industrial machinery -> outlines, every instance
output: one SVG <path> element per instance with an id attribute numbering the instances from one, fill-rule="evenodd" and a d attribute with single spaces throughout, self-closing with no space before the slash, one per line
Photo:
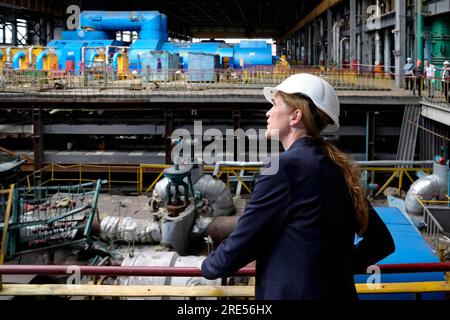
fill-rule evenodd
<path id="1" fill-rule="evenodd" d="M 233 215 L 235 211 L 232 194 L 224 182 L 212 176 L 203 174 L 203 165 L 189 165 L 175 164 L 174 166 L 164 170 L 164 178 L 156 184 L 149 204 L 153 212 L 153 216 L 143 219 L 128 217 L 123 218 L 112 216 L 105 216 L 101 222 L 101 238 L 106 241 L 114 241 L 119 240 L 131 243 L 159 243 L 181 255 L 188 253 L 191 241 L 210 235 L 217 245 L 234 229 L 238 216 Z"/>
<path id="2" fill-rule="evenodd" d="M 155 51 L 163 51 L 177 57 L 177 63 L 168 62 L 162 68 L 188 69 L 189 63 L 189 54 L 205 54 L 217 56 L 219 67 L 236 67 L 267 65 L 272 65 L 272 46 L 264 41 L 243 41 L 235 45 L 226 43 L 222 41 L 211 41 L 195 43 L 180 43 L 168 41 L 167 16 L 157 11 L 135 11 L 131 12 L 121 11 L 83 11 L 80 17 L 80 25 L 78 29 L 63 32 L 62 39 L 49 42 L 47 47 L 0 48 L 0 70 L 8 61 L 14 69 L 62 70 L 78 72 L 85 68 L 89 68 L 97 62 L 102 62 L 117 71 L 122 73 L 126 70 L 145 70 L 150 55 Z M 131 43 L 116 40 L 116 34 L 120 31 L 133 31 L 138 32 L 139 37 Z"/>
<path id="3" fill-rule="evenodd" d="M 101 179 L 93 182 L 69 186 L 54 186 L 23 188 L 14 188 L 12 207 L 8 224 L 4 223 L 3 209 L 0 213 L 0 230 L 7 233 L 5 245 L 5 256 L 10 258 L 22 254 L 40 250 L 76 244 L 86 247 L 90 245 L 92 232 L 99 231 L 94 226 L 98 221 L 97 203 L 102 183 Z M 5 208 L 6 199 L 1 197 L 0 209 Z"/>

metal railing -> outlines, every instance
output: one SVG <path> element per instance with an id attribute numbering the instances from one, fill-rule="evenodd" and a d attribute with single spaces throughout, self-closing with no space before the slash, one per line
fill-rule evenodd
<path id="1" fill-rule="evenodd" d="M 163 170 L 171 166 L 170 165 L 160 164 L 120 165 L 101 165 L 85 164 L 63 165 L 52 163 L 39 170 L 32 173 L 19 180 L 20 185 L 26 185 L 29 189 L 36 184 L 45 185 L 55 182 L 75 183 L 92 182 L 101 179 L 108 180 L 103 189 L 110 189 L 116 186 L 120 186 L 127 185 L 136 187 L 136 192 L 140 194 L 150 192 L 155 185 L 163 176 Z M 411 183 L 414 182 L 412 175 L 418 172 L 430 173 L 432 169 L 428 167 L 408 168 L 398 168 L 378 166 L 368 166 L 365 161 L 361 163 L 361 171 L 368 171 L 372 179 L 372 184 L 376 183 L 381 186 L 377 191 L 375 195 L 379 195 L 398 178 L 397 187 L 399 194 L 403 187 L 405 176 Z M 242 176 L 244 168 L 235 166 L 222 166 L 217 176 L 219 179 L 223 178 L 229 188 L 233 181 L 239 184 L 249 193 L 251 193 L 251 188 Z M 114 178 L 121 173 L 126 173 L 135 174 L 135 179 L 126 180 Z M 256 175 L 261 168 L 256 166 L 254 167 L 246 167 L 245 172 L 250 175 Z M 215 167 L 206 165 L 203 170 L 207 173 L 212 173 Z M 73 174 L 72 178 L 66 177 L 69 172 Z M 385 175 L 389 175 L 388 179 L 384 180 Z"/>
<path id="2" fill-rule="evenodd" d="M 18 94 L 38 96 L 71 97 L 80 97 L 93 95 L 100 96 L 109 96 L 114 95 L 138 97 L 140 96 L 167 95 L 176 97 L 206 95 L 225 98 L 229 95 L 260 95 L 259 91 L 253 91 L 266 86 L 274 86 L 292 74 L 303 72 L 307 72 L 323 77 L 338 91 L 365 91 L 374 92 L 395 90 L 395 79 L 388 76 L 353 71 L 346 69 L 311 67 L 292 67 L 288 69 L 281 69 L 276 66 L 256 67 L 237 69 L 194 70 L 172 69 L 151 70 L 147 68 L 142 70 L 130 70 L 127 74 L 119 73 L 107 67 L 96 69 L 84 69 L 80 71 L 64 71 L 20 70 L 4 69 L 1 76 L 0 87 L 0 93 L 12 95 Z M 412 95 L 406 91 L 402 95 Z"/>
<path id="3" fill-rule="evenodd" d="M 0 292 L 0 296 L 32 295 L 37 296 L 48 295 L 65 296 L 136 297 L 182 297 L 186 298 L 209 297 L 234 297 L 254 298 L 254 286 L 250 285 L 238 286 L 181 286 L 135 285 L 131 286 L 109 285 L 75 284 L 66 284 L 62 285 L 48 284 L 35 285 L 29 284 L 4 284 Z M 32 275 L 36 274 L 55 275 L 70 275 L 76 270 L 80 275 L 101 276 L 142 276 L 165 277 L 202 277 L 201 271 L 194 267 L 131 267 L 109 266 L 81 266 L 31 265 L 0 265 L 0 274 L 25 274 Z M 356 283 L 357 294 L 365 294 L 413 293 L 418 294 L 429 292 L 450 292 L 450 282 L 446 281 L 415 282 L 399 283 L 380 283 L 378 287 L 362 283 Z M 450 272 L 450 262 L 442 263 L 398 264 L 378 265 L 382 274 L 429 272 Z M 239 277 L 255 277 L 255 269 L 246 267 L 238 271 L 234 276 Z"/>
<path id="4" fill-rule="evenodd" d="M 425 222 L 426 232 L 428 237 L 440 255 L 445 256 L 445 251 L 450 248 L 450 243 L 446 243 L 442 241 L 441 237 L 445 235 L 446 231 L 439 221 L 435 217 L 430 210 L 430 206 L 444 206 L 448 208 L 450 205 L 450 197 L 447 195 L 448 200 L 426 200 L 422 199 L 418 196 L 416 196 L 416 199 L 423 208 L 423 221 Z"/>

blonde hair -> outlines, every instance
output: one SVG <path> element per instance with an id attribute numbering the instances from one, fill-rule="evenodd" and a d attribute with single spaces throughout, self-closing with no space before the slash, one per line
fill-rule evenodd
<path id="1" fill-rule="evenodd" d="M 281 92 L 278 93 L 286 104 L 292 108 L 302 111 L 302 121 L 307 134 L 311 136 L 316 142 L 322 146 L 325 153 L 342 172 L 345 180 L 355 208 L 355 217 L 359 227 L 359 235 L 363 234 L 367 228 L 368 222 L 368 207 L 360 181 L 360 169 L 353 160 L 345 153 L 332 144 L 320 138 L 319 133 L 326 127 L 330 120 L 328 116 L 318 108 L 316 110 L 316 116 L 313 115 L 310 105 L 312 101 L 305 97 L 301 97 L 294 94 L 288 94 Z"/>

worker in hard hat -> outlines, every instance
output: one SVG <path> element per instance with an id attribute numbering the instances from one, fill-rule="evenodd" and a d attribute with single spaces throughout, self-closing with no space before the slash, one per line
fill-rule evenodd
<path id="1" fill-rule="evenodd" d="M 278 157 L 279 170 L 274 174 L 261 174 L 257 181 L 252 197 L 235 229 L 221 245 L 203 261 L 201 268 L 204 277 L 211 279 L 233 275 L 238 270 L 256 259 L 256 278 L 255 299 L 357 299 L 354 281 L 354 271 L 365 272 L 367 267 L 394 251 L 394 245 L 388 230 L 365 199 L 361 184 L 357 165 L 345 154 L 319 136 L 321 130 L 338 131 L 340 106 L 337 94 L 330 84 L 321 78 L 310 74 L 296 74 L 289 77 L 276 87 L 264 88 L 264 96 L 273 105 L 267 113 L 267 138 L 278 138 L 286 151 Z M 355 233 L 364 239 L 354 247 Z"/>
<path id="2" fill-rule="evenodd" d="M 442 86 L 444 93 L 444 97 L 446 101 L 446 102 L 450 102 L 449 94 L 450 78 L 450 62 L 448 61 L 444 61 L 443 66 L 443 67 L 441 70 L 441 78 Z"/>
<path id="3" fill-rule="evenodd" d="M 405 76 L 405 85 L 404 89 L 408 90 L 412 90 L 413 88 L 413 84 L 412 77 L 414 76 L 413 71 L 414 65 L 410 57 L 407 58 L 407 63 L 405 64 L 403 68 Z"/>

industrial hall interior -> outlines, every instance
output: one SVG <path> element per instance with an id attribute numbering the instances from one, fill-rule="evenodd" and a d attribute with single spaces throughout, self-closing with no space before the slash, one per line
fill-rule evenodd
<path id="1" fill-rule="evenodd" d="M 0 300 L 35 299 L 85 300 L 174 299 L 192 300 L 255 299 L 255 261 L 231 276 L 212 280 L 204 278 L 199 265 L 234 232 L 258 195 L 255 188 L 269 159 L 292 151 L 268 136 L 272 103 L 267 94 L 269 88 L 281 98 L 290 93 L 308 101 L 314 116 L 316 100 L 300 91 L 286 92 L 280 89 L 293 75 L 308 74 L 338 96 L 338 113 L 334 123 L 335 130 L 323 129 L 320 140 L 338 147 L 355 162 L 364 196 L 390 231 L 396 251 L 376 263 L 383 286 L 370 287 L 371 273 L 355 274 L 354 281 L 359 300 L 450 300 L 450 187 L 449 166 L 450 116 L 450 0 L 320 0 L 298 1 L 268 0 L 130 0 L 126 1 L 50 0 L 0 0 Z"/>

